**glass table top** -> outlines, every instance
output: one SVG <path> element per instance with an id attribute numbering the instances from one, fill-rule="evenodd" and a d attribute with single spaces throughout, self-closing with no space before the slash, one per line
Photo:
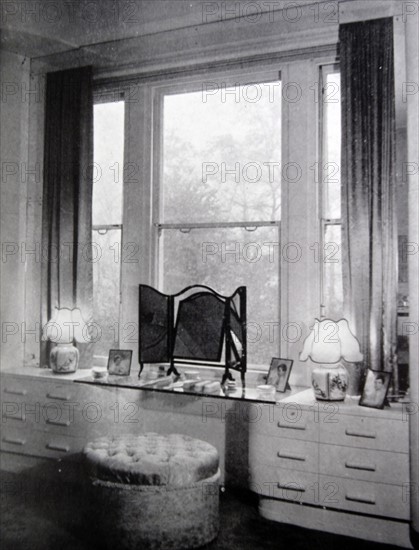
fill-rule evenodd
<path id="1" fill-rule="evenodd" d="M 76 383 L 89 384 L 97 386 L 114 387 L 132 389 L 136 389 L 144 391 L 159 392 L 167 394 L 198 396 L 225 399 L 242 400 L 251 402 L 268 403 L 275 403 L 283 399 L 301 391 L 301 388 L 290 389 L 283 393 L 275 392 L 266 393 L 256 386 L 250 386 L 242 387 L 240 383 L 221 386 L 218 384 L 214 384 L 215 379 L 211 379 L 197 378 L 196 380 L 190 379 L 179 379 L 167 380 L 168 377 L 162 377 L 151 380 L 144 378 L 138 378 L 137 374 L 126 376 L 106 374 L 103 378 L 95 378 L 92 376 L 75 380 Z"/>

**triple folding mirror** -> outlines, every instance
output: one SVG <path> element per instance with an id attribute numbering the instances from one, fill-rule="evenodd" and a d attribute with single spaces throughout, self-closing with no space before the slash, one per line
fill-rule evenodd
<path id="1" fill-rule="evenodd" d="M 139 349 L 140 375 L 146 363 L 170 363 L 167 374 L 178 374 L 175 364 L 196 365 L 224 366 L 223 383 L 232 377 L 230 370 L 240 371 L 242 386 L 245 386 L 246 358 L 246 287 L 238 287 L 231 296 L 224 296 L 209 287 L 201 285 L 188 286 L 177 294 L 167 295 L 147 285 L 139 285 Z"/>

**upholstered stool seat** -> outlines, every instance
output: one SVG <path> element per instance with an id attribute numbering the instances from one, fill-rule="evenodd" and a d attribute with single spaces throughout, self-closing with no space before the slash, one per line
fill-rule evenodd
<path id="1" fill-rule="evenodd" d="M 120 548 L 172 550 L 192 548 L 204 545 L 216 537 L 219 523 L 218 510 L 219 457 L 216 448 L 203 441 L 179 434 L 160 435 L 153 432 L 134 436 L 102 437 L 87 444 L 84 450 L 89 475 L 93 480 L 99 531 L 109 546 L 116 545 Z"/>

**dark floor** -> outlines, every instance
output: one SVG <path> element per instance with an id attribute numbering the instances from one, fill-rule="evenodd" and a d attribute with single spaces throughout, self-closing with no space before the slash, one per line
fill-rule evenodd
<path id="1" fill-rule="evenodd" d="M 85 484 L 74 481 L 74 465 L 70 469 L 67 465 L 49 461 L 29 467 L 1 469 L 0 550 L 94 550 L 101 547 L 94 538 L 95 529 L 94 520 L 86 505 L 87 499 Z M 389 550 L 392 546 L 371 543 L 309 530 L 265 520 L 258 515 L 256 500 L 228 489 L 221 494 L 220 507 L 220 532 L 218 538 L 204 550 L 250 549 L 255 550 L 287 549 L 292 550 L 308 549 L 313 550 L 344 550 L 348 549 L 365 550 Z M 20 461 L 16 454 L 16 464 Z"/>

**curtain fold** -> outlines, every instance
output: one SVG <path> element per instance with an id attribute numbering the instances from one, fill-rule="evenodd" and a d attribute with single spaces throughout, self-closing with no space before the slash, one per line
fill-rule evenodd
<path id="1" fill-rule="evenodd" d="M 48 73 L 46 81 L 45 132 L 42 243 L 43 248 L 41 317 L 42 327 L 49 320 L 55 307 L 80 307 L 85 322 L 90 322 L 92 318 L 93 284 L 91 235 L 92 229 L 93 143 L 93 105 L 92 66 L 75 69 Z M 91 367 L 92 344 L 80 344 L 80 367 Z M 48 345 L 41 345 L 41 366 L 48 363 Z"/>
<path id="2" fill-rule="evenodd" d="M 364 355 L 364 367 L 379 370 L 392 371 L 394 391 L 398 390 L 397 359 L 397 234 L 395 188 L 395 111 L 393 43 L 393 22 L 390 18 L 341 25 L 339 30 L 340 48 L 342 118 L 342 230 L 343 272 L 345 315 L 361 343 L 361 349 Z"/>

